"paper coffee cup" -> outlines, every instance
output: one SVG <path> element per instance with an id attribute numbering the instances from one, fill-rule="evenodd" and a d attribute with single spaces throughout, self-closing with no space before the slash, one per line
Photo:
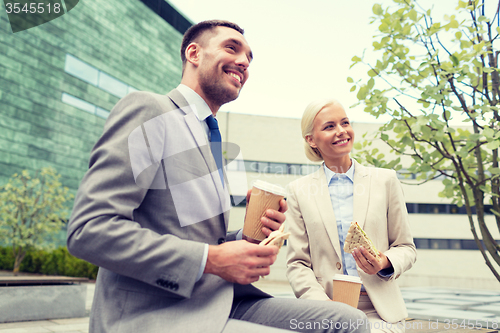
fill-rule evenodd
<path id="1" fill-rule="evenodd" d="M 245 218 L 243 230 L 243 234 L 244 238 L 251 242 L 258 243 L 266 238 L 266 236 L 262 231 L 261 217 L 265 216 L 265 210 L 270 209 L 279 210 L 279 203 L 286 195 L 285 189 L 278 185 L 276 185 L 260 180 L 258 180 L 253 183 L 250 199 Z"/>
<path id="2" fill-rule="evenodd" d="M 355 308 L 357 308 L 359 300 L 361 286 L 362 282 L 360 278 L 356 276 L 353 276 L 337 274 L 333 278 L 333 296 L 332 300 L 341 302 L 352 306 Z"/>

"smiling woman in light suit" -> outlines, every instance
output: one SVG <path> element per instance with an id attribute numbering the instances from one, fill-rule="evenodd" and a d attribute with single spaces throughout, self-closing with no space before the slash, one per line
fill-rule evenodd
<path id="1" fill-rule="evenodd" d="M 318 171 L 293 182 L 289 185 L 287 220 L 291 234 L 288 244 L 287 275 L 296 297 L 306 299 L 329 300 L 333 297 L 332 279 L 335 274 L 360 276 L 363 284 L 358 307 L 366 313 L 372 324 L 372 332 L 379 328 L 385 331 L 403 332 L 407 311 L 396 280 L 402 273 L 411 268 L 416 259 L 416 250 L 410 231 L 405 203 L 401 186 L 393 170 L 364 167 L 349 157 L 354 141 L 354 132 L 343 106 L 334 99 L 312 102 L 305 110 L 301 124 L 307 158 L 313 161 L 324 161 Z M 377 261 L 365 248 L 359 248 L 351 254 L 342 251 L 351 221 L 357 222 L 366 232 L 380 252 L 381 261 Z"/>

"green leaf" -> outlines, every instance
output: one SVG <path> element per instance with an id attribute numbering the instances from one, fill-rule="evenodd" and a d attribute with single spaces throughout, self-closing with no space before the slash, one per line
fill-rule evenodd
<path id="1" fill-rule="evenodd" d="M 356 62 L 354 63 L 360 62 L 363 60 L 357 56 L 353 56 L 351 59 L 351 61 Z"/>
<path id="2" fill-rule="evenodd" d="M 366 97 L 368 93 L 368 90 L 366 86 L 361 86 L 357 94 L 357 98 L 360 100 L 364 100 Z"/>
<path id="3" fill-rule="evenodd" d="M 408 136 L 404 136 L 401 141 L 404 145 L 411 146 L 413 145 L 413 140 Z"/>
<path id="4" fill-rule="evenodd" d="M 493 150 L 498 148 L 499 146 L 500 148 L 500 141 L 498 140 L 493 141 L 489 142 L 486 146 L 487 149 Z"/>
<path id="5" fill-rule="evenodd" d="M 490 167 L 488 170 L 491 174 L 496 175 L 500 174 L 500 168 L 496 167 Z"/>
<path id="6" fill-rule="evenodd" d="M 416 12 L 413 8 L 409 13 L 409 18 L 413 21 L 415 22 L 419 20 L 418 19 L 417 10 Z"/>
<path id="7" fill-rule="evenodd" d="M 370 77 L 374 77 L 378 75 L 376 71 L 372 69 L 370 69 L 367 73 Z"/>
<path id="8" fill-rule="evenodd" d="M 447 120 L 450 120 L 451 114 L 452 113 L 448 110 L 445 110 L 444 114 Z"/>
<path id="9" fill-rule="evenodd" d="M 370 91 L 374 86 L 375 82 L 373 78 L 370 78 L 367 84 L 367 87 Z"/>
<path id="10" fill-rule="evenodd" d="M 381 15 L 383 14 L 383 10 L 380 4 L 374 4 L 372 8 L 373 13 L 376 15 Z"/>
<path id="11" fill-rule="evenodd" d="M 494 215 L 499 216 L 500 216 L 500 212 L 495 211 L 494 209 L 490 209 L 490 210 Z"/>
<path id="12" fill-rule="evenodd" d="M 488 22 L 490 21 L 488 17 L 482 16 L 481 16 L 477 19 L 479 23 L 480 22 Z"/>
<path id="13" fill-rule="evenodd" d="M 347 81 L 348 83 L 352 83 L 355 81 L 351 78 L 353 77 L 347 77 Z"/>
<path id="14" fill-rule="evenodd" d="M 484 41 L 481 42 L 477 44 L 474 44 L 473 47 L 474 51 L 479 52 L 477 53 L 481 52 L 485 44 Z"/>
<path id="15" fill-rule="evenodd" d="M 495 133 L 494 130 L 489 127 L 485 127 L 482 133 L 487 139 L 491 139 L 493 138 Z"/>

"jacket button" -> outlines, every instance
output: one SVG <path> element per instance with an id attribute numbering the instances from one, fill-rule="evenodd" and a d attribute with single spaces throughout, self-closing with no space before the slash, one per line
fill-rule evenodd
<path id="1" fill-rule="evenodd" d="M 219 245 L 225 243 L 225 238 L 220 238 L 219 237 L 218 242 Z"/>
<path id="2" fill-rule="evenodd" d="M 340 262 L 338 262 L 336 263 L 336 267 L 339 271 L 342 267 L 342 266 Z"/>

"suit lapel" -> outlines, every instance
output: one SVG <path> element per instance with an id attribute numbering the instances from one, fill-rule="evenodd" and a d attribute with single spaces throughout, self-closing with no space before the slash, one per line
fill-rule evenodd
<path id="1" fill-rule="evenodd" d="M 188 103 L 180 92 L 174 89 L 168 95 L 172 102 L 181 110 L 185 113 L 184 118 L 187 126 L 195 140 L 199 148 L 204 146 L 208 146 L 208 142 L 206 138 L 200 130 L 200 124 L 199 120 L 196 116 L 192 111 Z M 201 153 L 203 156 L 208 166 L 210 167 L 211 155 L 209 155 L 205 149 L 200 149 Z"/>
<path id="2" fill-rule="evenodd" d="M 207 138 L 203 134 L 199 119 L 191 109 L 188 103 L 182 94 L 175 89 L 168 93 L 168 96 L 177 107 L 185 113 L 184 119 L 187 126 L 192 135 L 195 140 L 199 150 L 210 172 L 220 200 L 223 210 L 226 211 L 231 207 L 229 194 L 227 190 L 227 186 L 223 187 L 220 178 L 216 164 L 213 158 Z M 228 214 L 223 214 L 224 218 L 224 222 L 227 230 L 228 222 Z"/>
<path id="3" fill-rule="evenodd" d="M 355 164 L 353 196 L 353 221 L 358 223 L 363 228 L 365 223 L 366 218 L 369 200 L 370 180 L 371 177 L 368 168 L 363 166 L 353 159 Z"/>
<path id="4" fill-rule="evenodd" d="M 319 196 L 312 196 L 317 198 L 316 202 L 317 206 L 317 210 L 319 213 L 322 221 L 324 225 L 331 242 L 339 258 L 342 258 L 342 254 L 341 250 L 336 220 L 329 192 L 323 165 L 313 174 L 313 180 L 317 186 L 311 186 L 311 189 L 319 190 Z"/>

